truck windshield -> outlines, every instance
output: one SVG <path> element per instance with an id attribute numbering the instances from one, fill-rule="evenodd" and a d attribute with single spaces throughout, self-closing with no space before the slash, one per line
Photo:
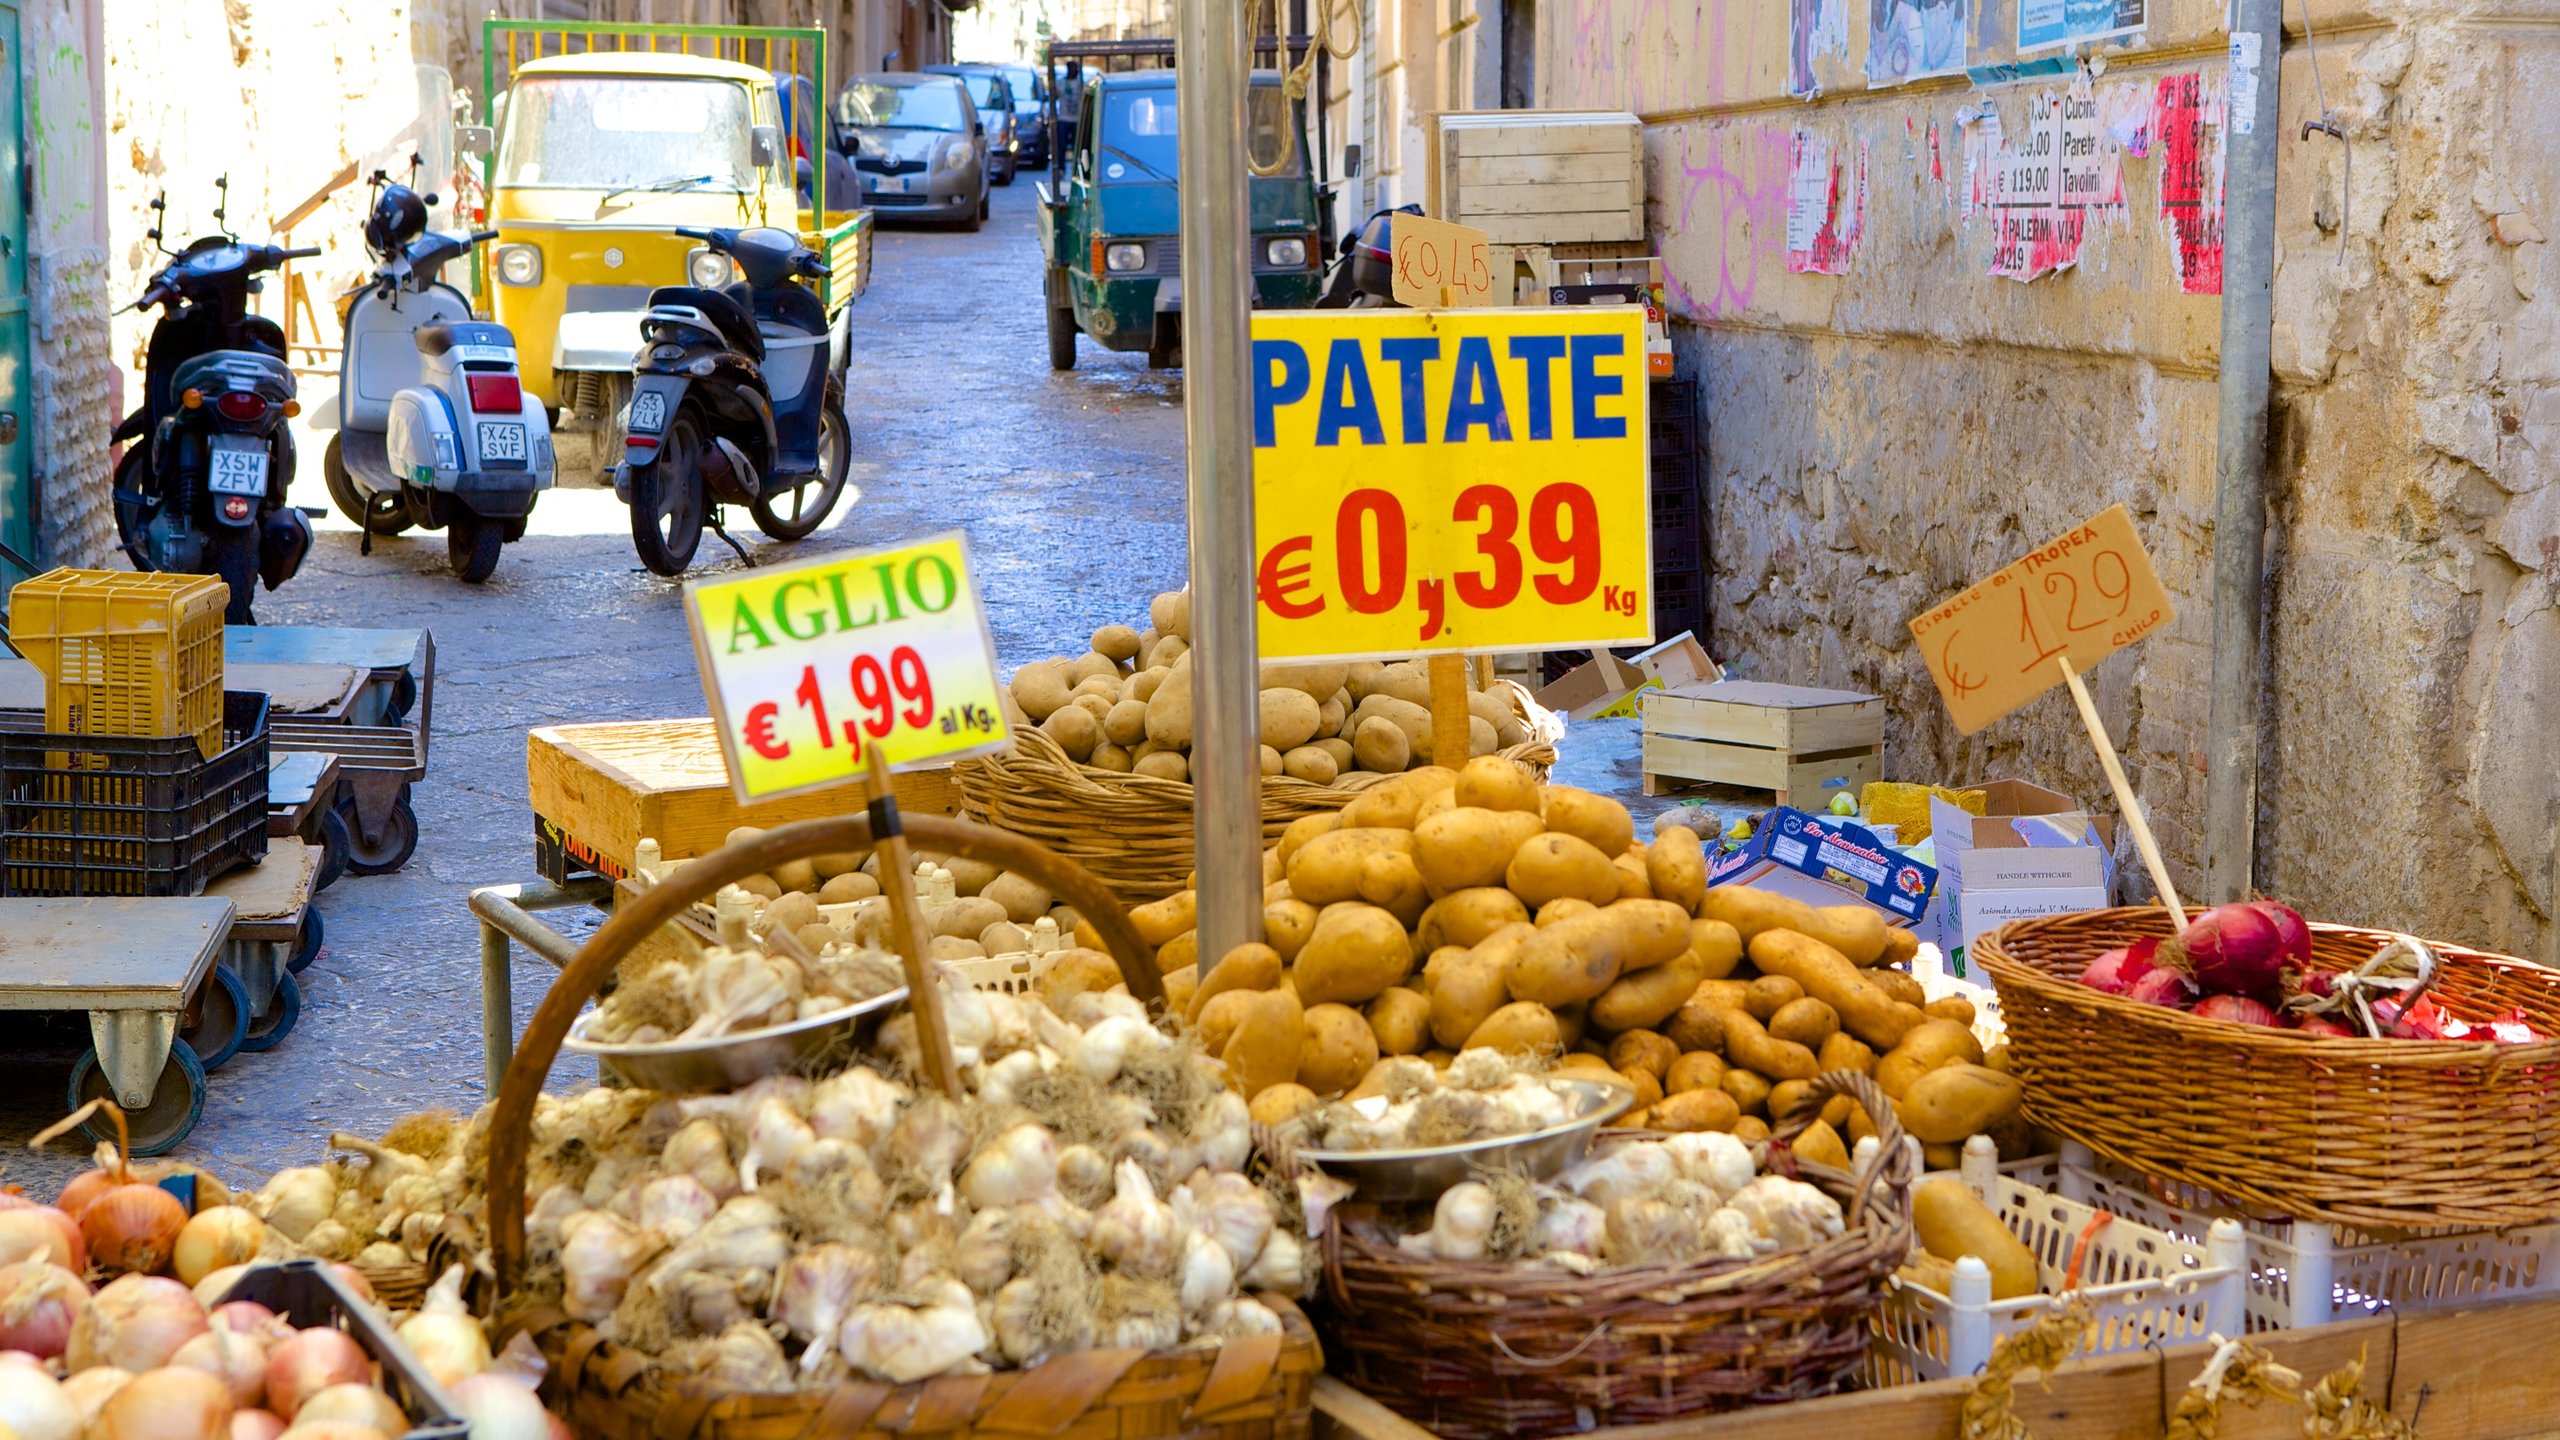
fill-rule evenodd
<path id="1" fill-rule="evenodd" d="M 1174 88 L 1151 88 L 1107 92 L 1104 97 L 1096 163 L 1102 180 L 1128 182 L 1175 179 L 1178 175 L 1178 108 Z M 1249 91 L 1248 108 L 1252 153 L 1265 163 L 1280 155 L 1288 106 L 1278 85 L 1256 84 Z M 1296 147 L 1286 175 L 1303 174 L 1303 146 Z"/>
<path id="2" fill-rule="evenodd" d="M 856 83 L 844 90 L 838 105 L 839 120 L 847 126 L 954 131 L 967 130 L 969 110 L 964 107 L 963 92 L 956 83 L 927 83 L 914 84 Z"/>
<path id="3" fill-rule="evenodd" d="M 730 81 L 655 77 L 562 75 L 529 77 L 512 89 L 497 169 L 497 185 L 618 190 L 701 176 L 689 188 L 746 192 L 756 183 L 750 148 L 750 99 L 747 87 Z"/>
<path id="4" fill-rule="evenodd" d="M 1047 98 L 1036 71 L 1027 67 L 1007 67 L 1003 72 L 1009 83 L 1017 108 L 1036 108 L 1040 102 Z"/>

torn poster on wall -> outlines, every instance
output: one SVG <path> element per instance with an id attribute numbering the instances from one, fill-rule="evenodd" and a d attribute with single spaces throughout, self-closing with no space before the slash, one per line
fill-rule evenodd
<path id="1" fill-rule="evenodd" d="M 1786 233 L 1788 271 L 1792 273 L 1843 274 L 1862 235 L 1867 197 L 1867 145 L 1858 141 L 1853 153 L 1837 153 L 1828 138 L 1799 132 L 1794 136 L 1790 168 Z"/>
<path id="2" fill-rule="evenodd" d="M 1806 98 L 1818 93 L 1820 86 L 1813 69 L 1816 58 L 1825 54 L 1847 55 L 1849 40 L 1846 0 L 1788 0 L 1790 20 L 1788 94 Z"/>
<path id="3" fill-rule="evenodd" d="M 2071 44 L 2142 34 L 2147 24 L 2147 0 L 2017 0 L 2017 49 L 2022 53 Z"/>
<path id="4" fill-rule="evenodd" d="M 1865 71 L 1870 88 L 1889 88 L 1914 80 L 1965 71 L 1972 20 L 1972 0 L 1869 0 L 1870 30 Z"/>
<path id="5" fill-rule="evenodd" d="M 2169 224 L 2173 238 L 2173 251 L 2182 293 L 2215 296 L 2222 292 L 2223 239 L 2224 97 L 2219 86 L 2198 72 L 2159 77 L 2153 92 L 2150 127 L 2163 159 L 2159 185 L 2159 213 Z"/>
<path id="6" fill-rule="evenodd" d="M 2065 93 L 2042 92 L 2031 99 L 2024 131 L 2013 147 L 2004 140 L 1997 113 L 1988 107 L 1971 117 L 1966 145 L 1967 215 L 1987 210 L 1997 228 L 1989 273 L 2026 282 L 2077 264 L 2090 215 L 2124 207 L 2119 157 L 2105 142 L 2091 83 L 2084 73 Z"/>

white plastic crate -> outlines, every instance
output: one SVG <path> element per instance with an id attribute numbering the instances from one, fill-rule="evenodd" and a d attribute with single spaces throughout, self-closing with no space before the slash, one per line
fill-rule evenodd
<path id="1" fill-rule="evenodd" d="M 1934 943 L 1923 942 L 1912 962 L 1911 970 L 1929 1000 L 1951 997 L 1964 998 L 1975 1007 L 1975 1017 L 1971 1028 L 1978 1042 L 1987 1050 L 2006 1041 L 2005 1022 L 1998 993 L 1994 988 L 1947 974 L 1943 954 Z"/>
<path id="2" fill-rule="evenodd" d="M 2369 1316 L 2387 1308 L 2421 1310 L 2486 1299 L 2560 1290 L 2560 1223 L 2500 1231 L 2458 1228 L 2380 1236 L 2349 1227 L 2242 1216 L 2249 1240 L 2248 1330 L 2255 1331 L 2307 1327 Z M 2062 1193 L 2189 1240 L 2205 1233 L 2219 1215 L 2230 1215 L 2239 1208 L 2211 1194 L 2175 1182 L 2151 1180 L 2101 1159 L 2081 1145 L 2065 1142 L 2056 1181 Z"/>
<path id="3" fill-rule="evenodd" d="M 1975 1137 L 1959 1174 L 2037 1257 L 2041 1294 L 2004 1301 L 1991 1300 L 1989 1271 L 1977 1258 L 1959 1260 L 1950 1296 L 1896 1278 L 1890 1282 L 1867 1353 L 1866 1384 L 1880 1386 L 1973 1375 L 1987 1363 L 1997 1340 L 2031 1326 L 2060 1305 L 2073 1258 L 2087 1235 L 2075 1292 L 2091 1306 L 2092 1332 L 2081 1354 L 2098 1355 L 2238 1334 L 2243 1323 L 2247 1269 L 2245 1232 L 2233 1221 L 2216 1224 L 2200 1245 L 2116 1214 L 2100 1226 L 2100 1210 L 2002 1172 L 1986 1139 Z M 2018 1168 L 2028 1173 L 2052 1162 L 2031 1162 Z"/>

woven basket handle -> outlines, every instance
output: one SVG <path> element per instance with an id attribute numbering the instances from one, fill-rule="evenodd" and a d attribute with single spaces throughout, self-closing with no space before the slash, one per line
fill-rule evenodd
<path id="1" fill-rule="evenodd" d="M 1914 1164 L 1893 1104 L 1870 1076 L 1853 1070 L 1838 1070 L 1815 1077 L 1772 1131 L 1770 1144 L 1784 1143 L 1805 1132 L 1819 1116 L 1825 1100 L 1845 1094 L 1863 1108 L 1876 1129 L 1878 1147 L 1874 1157 L 1855 1171 L 1852 1205 L 1845 1219 L 1852 1227 L 1860 1223 L 1868 1199 L 1878 1185 L 1906 1186 L 1912 1181 Z"/>
<path id="2" fill-rule="evenodd" d="M 867 813 L 787 824 L 685 863 L 638 897 L 624 900 L 565 966 L 531 1019 L 505 1074 L 491 1116 L 487 1183 L 489 1232 L 501 1301 L 514 1296 L 522 1279 L 528 1143 L 533 1108 L 573 1019 L 640 941 L 722 887 L 796 859 L 872 848 L 873 840 Z M 945 816 L 904 816 L 904 834 L 922 848 L 986 862 L 1024 874 L 1050 890 L 1091 923 L 1112 955 L 1132 995 L 1152 1007 L 1162 1004 L 1162 979 L 1153 953 L 1112 893 L 1082 867 L 1040 844 L 998 829 Z"/>

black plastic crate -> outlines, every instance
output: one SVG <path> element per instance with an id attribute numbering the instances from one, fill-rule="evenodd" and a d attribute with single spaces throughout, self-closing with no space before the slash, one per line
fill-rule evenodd
<path id="1" fill-rule="evenodd" d="M 1656 638 L 1668 638 L 1686 631 L 1698 636 L 1706 635 L 1706 596 L 1703 574 L 1697 571 L 1677 572 L 1658 568 L 1654 578 L 1654 617 Z"/>
<path id="2" fill-rule="evenodd" d="M 347 1287 L 323 1261 L 299 1258 L 257 1266 L 241 1276 L 223 1296 L 223 1303 L 245 1300 L 266 1306 L 299 1330 L 327 1325 L 347 1333 L 377 1362 L 382 1386 L 412 1420 L 403 1440 L 467 1440 L 471 1431 L 450 1397 L 394 1332 L 382 1313 Z"/>
<path id="3" fill-rule="evenodd" d="M 268 765 L 268 696 L 258 692 L 226 691 L 224 698 L 224 747 L 207 761 L 191 737 L 156 738 L 36 733 L 0 733 L 0 892 L 15 897 L 196 895 L 223 872 L 262 860 L 267 851 Z"/>

